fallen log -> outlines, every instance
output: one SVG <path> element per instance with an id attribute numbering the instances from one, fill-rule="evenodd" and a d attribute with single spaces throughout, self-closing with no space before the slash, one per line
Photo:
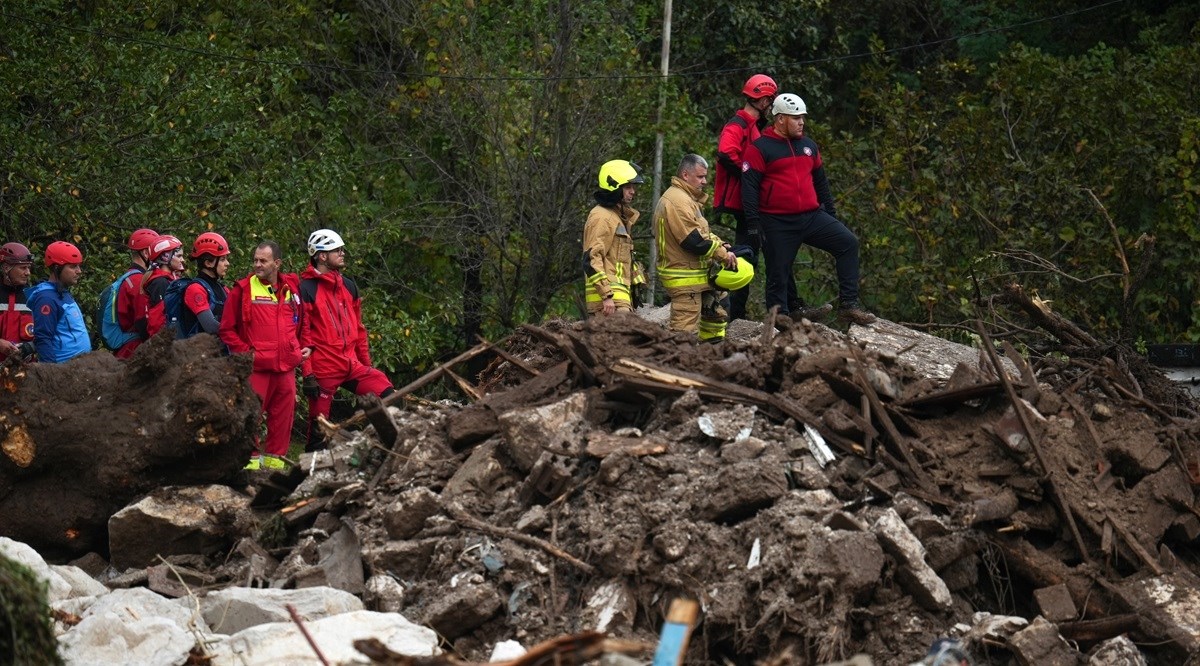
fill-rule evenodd
<path id="1" fill-rule="evenodd" d="M 48 555 L 71 555 L 90 551 L 107 552 L 107 524 L 110 516 L 150 490 L 166 486 L 202 485 L 234 480 L 250 456 L 259 418 L 260 402 L 249 386 L 250 358 L 223 356 L 216 338 L 203 334 L 177 343 L 165 332 L 144 343 L 129 361 L 119 361 L 107 352 L 93 352 L 63 364 L 34 364 L 0 370 L 0 439 L 4 453 L 0 458 L 0 534 L 29 544 Z"/>

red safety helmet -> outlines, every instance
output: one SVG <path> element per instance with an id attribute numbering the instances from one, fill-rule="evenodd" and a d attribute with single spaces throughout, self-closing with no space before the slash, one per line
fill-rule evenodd
<path id="1" fill-rule="evenodd" d="M 33 260 L 32 254 L 28 248 L 22 244 L 17 242 L 9 242 L 0 247 L 0 257 L 5 265 L 17 265 L 32 264 Z"/>
<path id="2" fill-rule="evenodd" d="M 198 236 L 195 240 L 193 244 L 192 258 L 197 258 L 205 254 L 217 257 L 225 256 L 231 253 L 225 238 L 216 232 L 205 232 Z"/>
<path id="3" fill-rule="evenodd" d="M 773 96 L 777 93 L 778 87 L 775 81 L 769 76 L 762 74 L 756 74 L 748 79 L 745 83 L 742 91 L 744 95 L 752 99 L 760 99 L 766 97 Z"/>
<path id="4" fill-rule="evenodd" d="M 133 232 L 130 236 L 127 243 L 128 248 L 133 251 L 140 251 L 149 249 L 159 237 L 158 233 L 148 228 L 142 228 Z"/>
<path id="5" fill-rule="evenodd" d="M 152 262 L 158 262 L 164 254 L 171 252 L 183 246 L 182 243 L 177 237 L 170 235 L 159 235 L 150 248 L 150 258 Z"/>
<path id="6" fill-rule="evenodd" d="M 83 257 L 81 252 L 74 244 L 64 241 L 57 241 L 52 243 L 46 248 L 45 255 L 45 263 L 47 267 L 58 265 L 79 264 L 83 263 Z"/>

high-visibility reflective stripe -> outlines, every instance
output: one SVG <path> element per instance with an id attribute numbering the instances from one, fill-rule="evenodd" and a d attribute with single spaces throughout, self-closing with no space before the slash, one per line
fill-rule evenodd
<path id="1" fill-rule="evenodd" d="M 609 283 L 612 290 L 614 301 L 625 303 L 631 303 L 631 297 L 627 286 L 615 283 Z M 605 300 L 594 290 L 589 289 L 586 294 L 586 302 L 599 302 Z"/>
<path id="2" fill-rule="evenodd" d="M 593 285 L 601 280 L 607 279 L 607 275 L 603 272 L 599 271 L 586 278 L 586 283 L 589 287 Z"/>
<path id="3" fill-rule="evenodd" d="M 708 281 L 707 271 L 690 269 L 669 269 L 659 268 L 658 274 L 664 287 L 671 288 L 700 285 L 706 285 Z"/>
<path id="4" fill-rule="evenodd" d="M 714 322 L 701 319 L 698 325 L 698 339 L 703 340 L 710 340 L 725 337 L 727 323 L 723 322 Z"/>

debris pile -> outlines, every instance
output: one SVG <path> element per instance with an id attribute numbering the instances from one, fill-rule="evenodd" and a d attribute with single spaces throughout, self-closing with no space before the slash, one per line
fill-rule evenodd
<path id="1" fill-rule="evenodd" d="M 939 638 L 950 637 L 978 663 L 1181 663 L 1200 650 L 1200 588 L 1191 547 L 1200 533 L 1195 494 L 1200 472 L 1194 404 L 1157 372 L 1108 350 L 1046 357 L 1034 367 L 1008 344 L 998 349 L 981 329 L 982 352 L 883 321 L 843 333 L 802 321 L 784 329 L 736 321 L 724 345 L 703 345 L 633 315 L 524 327 L 499 344 L 484 343 L 388 398 L 402 408 L 376 402 L 336 430 L 332 451 L 305 455 L 297 468 L 258 479 L 251 499 L 211 489 L 162 489 L 112 519 L 110 568 L 90 557 L 108 588 L 139 587 L 209 605 L 241 588 L 340 590 L 379 615 L 397 614 L 436 632 L 444 650 L 481 663 L 505 640 L 528 645 L 593 630 L 651 645 L 673 599 L 694 598 L 701 606 L 688 663 L 826 663 L 864 652 L 885 665 L 917 662 Z M 463 402 L 421 400 L 413 393 L 442 378 L 450 379 L 469 397 Z M 136 534 L 167 534 L 181 532 L 162 542 L 192 544 L 152 563 Z M 187 526 L 181 506 L 215 503 L 218 494 L 228 509 Z M 492 363 L 470 382 L 454 370 L 461 362 L 486 355 Z M 271 619 L 252 614 L 229 634 Z"/>

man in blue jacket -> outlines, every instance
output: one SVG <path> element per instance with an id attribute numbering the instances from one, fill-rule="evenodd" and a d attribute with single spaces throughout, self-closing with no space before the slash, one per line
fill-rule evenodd
<path id="1" fill-rule="evenodd" d="M 49 280 L 26 290 L 27 303 L 33 315 L 34 341 L 40 362 L 61 363 L 92 350 L 91 342 L 80 308 L 69 291 L 81 278 L 83 257 L 78 248 L 69 242 L 57 241 L 48 246 L 45 253 L 45 263 L 49 271 Z"/>

